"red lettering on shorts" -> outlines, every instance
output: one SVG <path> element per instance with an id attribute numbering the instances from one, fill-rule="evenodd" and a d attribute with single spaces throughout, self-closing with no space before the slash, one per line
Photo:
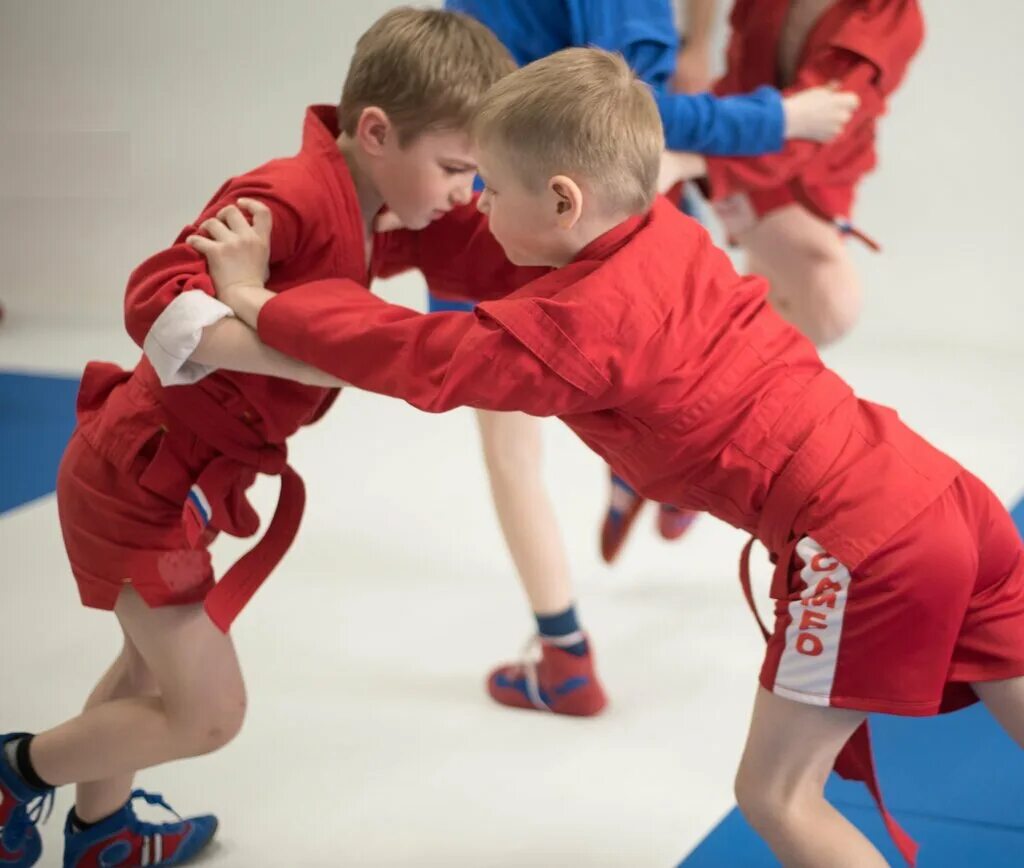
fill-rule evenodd
<path id="1" fill-rule="evenodd" d="M 836 568 L 839 564 L 837 560 L 833 558 L 827 553 L 819 553 L 812 556 L 810 565 L 812 570 L 816 572 L 830 572 Z"/>
<path id="2" fill-rule="evenodd" d="M 804 605 L 810 605 L 818 607 L 826 606 L 834 609 L 836 601 L 836 592 L 843 590 L 841 584 L 833 582 L 829 577 L 821 580 L 815 588 L 812 597 L 804 600 Z"/>
<path id="3" fill-rule="evenodd" d="M 827 626 L 827 617 L 826 613 L 810 609 L 803 611 L 799 629 L 802 631 L 813 629 L 824 630 Z"/>
<path id="4" fill-rule="evenodd" d="M 820 638 L 811 633 L 802 633 L 797 637 L 796 648 L 798 653 L 808 656 L 817 656 L 821 654 L 824 646 Z"/>
<path id="5" fill-rule="evenodd" d="M 800 602 L 804 609 L 798 627 L 799 632 L 796 641 L 796 652 L 809 656 L 818 656 L 824 651 L 823 641 L 811 631 L 823 631 L 829 628 L 828 611 L 835 608 L 837 601 L 837 593 L 842 591 L 842 585 L 834 580 L 832 576 L 826 575 L 818 580 L 816 585 L 807 582 L 807 590 Z M 836 559 L 823 552 L 812 556 L 809 563 L 810 570 L 817 573 L 830 573 L 841 565 Z"/>

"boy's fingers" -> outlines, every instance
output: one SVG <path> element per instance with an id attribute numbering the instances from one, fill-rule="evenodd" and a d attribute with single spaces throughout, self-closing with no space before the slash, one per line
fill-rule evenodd
<path id="1" fill-rule="evenodd" d="M 199 228 L 216 241 L 226 241 L 232 238 L 234 234 L 227 226 L 218 219 L 214 218 L 209 218 L 202 223 Z"/>
<path id="2" fill-rule="evenodd" d="M 269 208 L 265 205 L 257 200 L 249 198 L 239 198 L 238 205 L 243 208 L 251 214 L 253 218 L 252 223 L 253 228 L 258 235 L 265 240 L 269 242 L 272 226 L 272 214 Z"/>
<path id="3" fill-rule="evenodd" d="M 185 243 L 189 245 L 205 256 L 215 247 L 215 242 L 209 239 L 199 235 L 190 235 L 185 239 Z"/>
<path id="4" fill-rule="evenodd" d="M 224 207 L 218 212 L 217 217 L 220 221 L 224 223 L 234 232 L 241 235 L 247 234 L 250 228 L 247 220 L 238 207 L 232 204 Z"/>

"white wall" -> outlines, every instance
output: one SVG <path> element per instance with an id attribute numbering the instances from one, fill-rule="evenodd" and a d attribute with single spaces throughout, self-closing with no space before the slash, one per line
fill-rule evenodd
<path id="1" fill-rule="evenodd" d="M 1024 277 L 1021 270 L 1020 210 L 1024 200 L 1024 172 L 1020 171 L 1024 137 L 1024 62 L 1019 43 L 1024 31 L 1024 5 L 1014 0 L 982 0 L 972 3 L 923 0 L 927 41 L 881 128 L 881 168 L 863 185 L 859 215 L 864 227 L 877 235 L 886 249 L 882 255 L 860 254 L 868 290 L 865 327 L 878 335 L 1024 347 Z"/>
<path id="2" fill-rule="evenodd" d="M 11 314 L 109 321 L 120 318 L 122 292 L 129 272 L 142 259 L 164 246 L 190 221 L 224 179 L 275 157 L 296 152 L 300 142 L 304 106 L 314 102 L 336 102 L 356 39 L 379 15 L 396 4 L 387 0 L 287 0 L 94 0 L 0 0 L 0 260 L 3 264 L 0 296 Z"/>
<path id="3" fill-rule="evenodd" d="M 297 148 L 305 104 L 336 99 L 356 36 L 391 2 L 229 0 L 94 0 L 0 0 L 0 260 L 3 264 L 0 296 L 11 314 L 109 321 L 119 319 L 122 288 L 133 265 L 169 241 L 225 177 Z M 885 254 L 873 255 L 853 245 L 869 290 L 864 319 L 853 339 L 1017 344 L 1022 333 L 1019 213 L 1024 196 L 1019 154 L 1024 148 L 1024 66 L 1018 46 L 1024 27 L 1024 5 L 1015 0 L 985 0 L 974 4 L 924 0 L 928 40 L 881 131 L 882 168 L 863 186 L 858 217 L 864 228 L 883 242 Z"/>

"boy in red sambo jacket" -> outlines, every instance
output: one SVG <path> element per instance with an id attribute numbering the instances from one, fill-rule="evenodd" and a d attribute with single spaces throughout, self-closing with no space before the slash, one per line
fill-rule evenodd
<path id="1" fill-rule="evenodd" d="M 823 796 L 829 770 L 867 782 L 884 813 L 868 746 L 866 718 L 870 711 L 923 717 L 983 700 L 1015 740 L 1024 745 L 1024 548 L 1005 509 L 980 481 L 903 424 L 892 410 L 857 398 L 847 384 L 823 365 L 812 343 L 771 309 L 762 277 L 740 277 L 703 229 L 655 194 L 663 141 L 655 103 L 619 57 L 592 49 L 568 49 L 529 65 L 493 85 L 473 123 L 478 162 L 486 186 L 478 204 L 512 263 L 549 269 L 505 298 L 480 303 L 474 312 L 422 314 L 379 300 L 354 280 L 322 280 L 277 296 L 261 287 L 266 250 L 254 232 L 224 226 L 216 239 L 192 239 L 223 275 L 217 294 L 272 347 L 361 388 L 401 398 L 430 413 L 462 405 L 558 416 L 643 496 L 710 513 L 760 538 L 777 562 L 771 590 L 776 611 L 736 790 L 740 808 L 784 864 L 883 866 L 883 857 Z M 519 674 L 541 704 L 565 685 L 529 663 Z M 909 862 L 917 848 L 886 812 L 888 827 Z"/>

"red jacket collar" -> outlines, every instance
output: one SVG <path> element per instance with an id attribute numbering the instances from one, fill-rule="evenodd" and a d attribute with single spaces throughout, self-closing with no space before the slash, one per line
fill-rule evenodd
<path id="1" fill-rule="evenodd" d="M 596 238 L 578 252 L 572 262 L 577 262 L 589 260 L 603 260 L 608 258 L 627 242 L 641 227 L 647 220 L 647 213 L 627 218 Z"/>

